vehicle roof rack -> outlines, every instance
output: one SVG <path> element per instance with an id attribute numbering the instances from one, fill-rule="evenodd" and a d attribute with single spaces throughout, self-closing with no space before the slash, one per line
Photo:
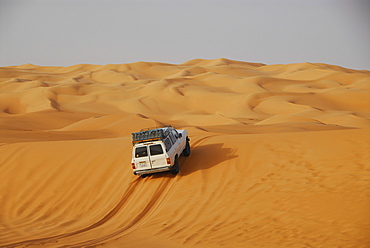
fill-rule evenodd
<path id="1" fill-rule="evenodd" d="M 174 127 L 169 126 L 166 126 L 162 127 L 157 127 L 141 129 L 141 131 L 133 133 L 132 134 L 132 141 L 133 145 L 137 144 L 138 143 L 142 143 L 146 142 L 151 141 L 161 140 L 167 137 L 173 128 Z"/>

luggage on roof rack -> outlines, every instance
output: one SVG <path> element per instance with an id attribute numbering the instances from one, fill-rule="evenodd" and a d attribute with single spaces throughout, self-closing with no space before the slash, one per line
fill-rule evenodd
<path id="1" fill-rule="evenodd" d="M 168 127 L 161 127 L 142 129 L 142 130 L 138 132 L 132 133 L 132 141 L 133 145 L 137 143 L 141 143 L 150 141 L 154 141 L 164 139 L 170 133 L 173 128 L 170 126 L 166 126 Z"/>

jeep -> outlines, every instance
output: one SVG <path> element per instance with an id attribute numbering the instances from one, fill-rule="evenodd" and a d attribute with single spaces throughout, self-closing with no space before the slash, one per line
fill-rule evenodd
<path id="1" fill-rule="evenodd" d="M 179 172 L 179 164 L 178 160 L 181 155 L 188 156 L 190 155 L 190 147 L 188 133 L 186 130 L 177 130 L 169 125 L 165 127 L 143 129 L 139 132 L 132 133 L 132 142 L 133 146 L 131 163 L 134 174 L 143 177 L 151 174 L 165 171 L 169 171 L 175 175 Z"/>

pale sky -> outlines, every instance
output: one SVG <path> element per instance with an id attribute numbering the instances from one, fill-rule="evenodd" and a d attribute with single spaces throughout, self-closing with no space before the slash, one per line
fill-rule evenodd
<path id="1" fill-rule="evenodd" d="M 207 59 L 225 58 L 236 60 L 269 64 L 284 64 L 304 62 L 325 63 L 356 69 L 370 70 L 370 0 L 0 0 L 0 66 L 18 65 L 25 64 L 66 66 L 84 63 L 91 64 L 118 64 L 142 61 L 179 64 L 195 58 Z"/>

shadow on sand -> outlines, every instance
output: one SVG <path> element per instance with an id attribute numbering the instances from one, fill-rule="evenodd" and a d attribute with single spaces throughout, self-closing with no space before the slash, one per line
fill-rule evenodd
<path id="1" fill-rule="evenodd" d="M 190 157 L 181 157 L 179 161 L 180 163 L 180 175 L 185 176 L 200 170 L 206 170 L 213 167 L 218 164 L 225 161 L 238 157 L 235 153 L 236 149 L 224 147 L 223 148 L 224 144 L 220 143 L 210 144 L 193 147 L 192 148 Z"/>
<path id="2" fill-rule="evenodd" d="M 179 161 L 180 170 L 179 175 L 186 176 L 199 170 L 205 170 L 211 168 L 216 165 L 222 162 L 238 157 L 235 153 L 236 149 L 227 148 L 222 146 L 225 144 L 219 143 L 215 144 L 210 144 L 192 147 L 191 148 L 191 153 L 189 157 L 180 156 Z M 144 177 L 158 178 L 169 177 L 177 177 L 169 172 L 159 172 L 161 173 L 150 174 Z"/>

